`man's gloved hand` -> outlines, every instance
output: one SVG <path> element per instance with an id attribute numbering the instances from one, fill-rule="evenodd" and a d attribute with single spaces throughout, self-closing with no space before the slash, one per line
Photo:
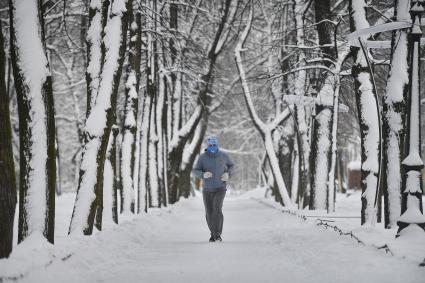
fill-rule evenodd
<path id="1" fill-rule="evenodd" d="M 229 174 L 230 173 L 226 172 L 221 176 L 221 180 L 224 182 L 227 182 L 229 179 Z"/>
<path id="2" fill-rule="evenodd" d="M 207 171 L 203 173 L 203 177 L 204 179 L 211 178 L 212 177 L 212 173 L 208 171 Z"/>

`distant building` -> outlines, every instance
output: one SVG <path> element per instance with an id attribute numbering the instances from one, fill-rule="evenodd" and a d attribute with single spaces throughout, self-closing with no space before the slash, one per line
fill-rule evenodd
<path id="1" fill-rule="evenodd" d="M 347 167 L 348 185 L 347 189 L 350 190 L 361 190 L 361 162 L 359 161 L 352 161 L 348 163 Z"/>

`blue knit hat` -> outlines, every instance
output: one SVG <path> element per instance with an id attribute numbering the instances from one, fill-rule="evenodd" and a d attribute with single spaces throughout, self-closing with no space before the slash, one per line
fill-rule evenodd
<path id="1" fill-rule="evenodd" d="M 218 148 L 219 143 L 218 145 L 218 140 L 216 136 L 211 136 L 207 138 L 207 145 L 216 145 Z"/>

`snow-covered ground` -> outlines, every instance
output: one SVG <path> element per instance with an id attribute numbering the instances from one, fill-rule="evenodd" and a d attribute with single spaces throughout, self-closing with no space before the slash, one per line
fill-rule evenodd
<path id="1" fill-rule="evenodd" d="M 10 259 L 0 261 L 0 277 L 18 277 L 19 282 L 205 282 L 355 282 L 424 282 L 425 268 L 419 267 L 413 252 L 406 252 L 409 257 L 405 260 L 397 251 L 402 249 L 391 245 L 394 237 L 394 233 L 375 228 L 358 228 L 359 219 L 338 219 L 335 223 L 343 229 L 352 230 L 367 244 L 363 245 L 350 238 L 317 226 L 313 216 L 307 221 L 274 208 L 271 201 L 264 201 L 262 190 L 255 190 L 248 194 L 226 198 L 224 205 L 225 222 L 222 243 L 208 243 L 209 234 L 204 219 L 202 200 L 199 196 L 181 202 L 170 208 L 151 211 L 149 215 L 127 219 L 118 226 L 108 228 L 92 237 L 66 237 L 74 195 L 70 194 L 58 198 L 57 230 L 56 245 L 52 247 L 35 236 L 27 246 L 16 247 Z M 350 198 L 339 199 L 337 210 L 344 214 L 358 215 L 358 211 L 350 211 L 355 204 L 353 200 L 359 196 L 353 194 Z M 382 242 L 388 243 L 396 255 L 392 256 L 370 245 L 383 237 Z M 423 249 L 425 242 L 418 249 Z"/>
<path id="2" fill-rule="evenodd" d="M 328 213 L 323 210 L 318 210 L 288 211 L 275 202 L 271 199 L 264 199 L 264 194 L 263 189 L 259 188 L 245 194 L 245 196 L 260 201 L 281 211 L 288 212 L 295 214 L 299 217 L 315 223 L 319 226 L 337 233 L 349 234 L 344 237 L 350 238 L 354 241 L 360 241 L 361 245 L 372 246 L 396 257 L 405 259 L 415 264 L 425 263 L 425 233 L 417 225 L 413 225 L 411 231 L 403 230 L 407 233 L 409 233 L 408 237 L 403 237 L 395 238 L 399 226 L 396 226 L 391 229 L 385 229 L 382 218 L 382 223 L 376 223 L 374 227 L 368 225 L 360 226 L 361 195 L 361 191 L 351 191 L 346 194 L 337 194 L 335 213 Z"/>

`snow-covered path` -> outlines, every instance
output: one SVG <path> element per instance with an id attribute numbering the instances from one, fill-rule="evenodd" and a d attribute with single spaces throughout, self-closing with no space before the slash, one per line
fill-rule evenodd
<path id="1" fill-rule="evenodd" d="M 172 209 L 170 213 L 164 210 L 156 211 L 151 215 L 137 218 L 102 233 L 71 248 L 72 256 L 64 261 L 56 260 L 46 268 L 32 272 L 21 281 L 26 282 L 150 282 L 203 282 L 319 282 L 334 283 L 354 282 L 359 283 L 376 282 L 424 282 L 425 268 L 420 268 L 414 263 L 388 255 L 372 247 L 363 247 L 352 240 L 318 227 L 312 222 L 305 222 L 298 218 L 280 212 L 252 199 L 228 198 L 224 204 L 225 223 L 222 243 L 207 243 L 209 235 L 205 222 L 201 198 L 197 197 L 191 200 L 185 200 Z"/>

